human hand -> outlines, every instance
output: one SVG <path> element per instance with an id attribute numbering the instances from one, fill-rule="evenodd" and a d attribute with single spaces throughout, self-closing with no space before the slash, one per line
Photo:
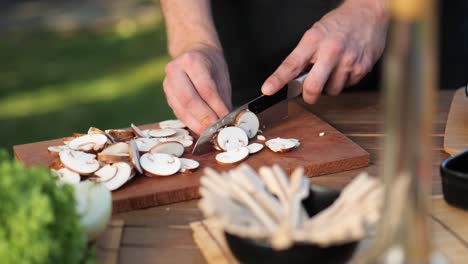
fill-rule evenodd
<path id="1" fill-rule="evenodd" d="M 166 76 L 163 82 L 164 91 L 169 105 L 180 120 L 196 133 L 200 134 L 208 127 L 220 118 L 227 114 L 231 108 L 231 90 L 228 69 L 221 50 L 216 48 L 203 46 L 183 53 L 167 64 L 166 69 Z"/>
<path id="2" fill-rule="evenodd" d="M 385 0 L 347 0 L 340 6 L 326 15 L 306 32 L 297 46 L 270 77 L 266 80 L 262 87 L 262 92 L 267 95 L 271 95 L 275 93 L 309 66 L 314 64 L 303 84 L 303 97 L 305 102 L 312 104 L 316 102 L 324 88 L 329 95 L 338 95 L 345 86 L 350 86 L 359 82 L 371 69 L 383 52 L 385 44 L 387 27 L 389 19 Z"/>

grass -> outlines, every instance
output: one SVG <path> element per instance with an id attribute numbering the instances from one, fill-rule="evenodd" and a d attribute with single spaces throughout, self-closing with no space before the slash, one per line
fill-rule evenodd
<path id="1" fill-rule="evenodd" d="M 169 59 L 166 52 L 166 41 L 163 25 L 160 24 L 135 33 L 122 35 L 115 31 L 101 32 L 76 32 L 72 34 L 61 34 L 49 32 L 19 33 L 11 33 L 3 34 L 0 44 L 0 148 L 6 148 L 11 151 L 13 145 L 67 136 L 73 133 L 86 131 L 90 125 L 105 129 L 129 126 L 131 122 L 138 124 L 154 122 L 174 117 L 166 102 L 162 87 L 162 81 L 164 77 L 164 67 Z"/>

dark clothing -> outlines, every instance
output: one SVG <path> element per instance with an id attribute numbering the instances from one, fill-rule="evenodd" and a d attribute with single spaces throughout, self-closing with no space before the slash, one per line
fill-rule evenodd
<path id="1" fill-rule="evenodd" d="M 233 105 L 239 105 L 260 94 L 260 86 L 264 81 L 279 65 L 293 49 L 307 30 L 324 15 L 339 5 L 343 0 L 291 0 L 285 1 L 263 0 L 212 0 L 212 7 L 213 17 L 221 41 L 229 68 L 230 76 L 233 89 Z M 457 88 L 468 82 L 468 20 L 466 14 L 468 14 L 468 0 L 451 0 L 449 1 L 441 1 L 441 39 L 441 71 L 440 86 L 444 88 Z M 346 89 L 346 91 L 369 89 L 378 89 L 381 71 L 379 61 L 372 70 L 358 85 Z"/>

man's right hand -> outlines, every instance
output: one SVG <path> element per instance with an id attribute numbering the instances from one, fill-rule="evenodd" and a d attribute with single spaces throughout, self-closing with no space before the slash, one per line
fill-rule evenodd
<path id="1" fill-rule="evenodd" d="M 228 113 L 231 108 L 231 89 L 227 65 L 221 50 L 216 48 L 203 46 L 183 53 L 166 65 L 166 75 L 163 84 L 168 103 L 178 118 L 197 134 L 200 134 L 209 126 Z"/>

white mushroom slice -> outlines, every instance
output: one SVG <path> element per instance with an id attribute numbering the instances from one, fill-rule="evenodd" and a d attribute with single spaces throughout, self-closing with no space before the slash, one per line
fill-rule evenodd
<path id="1" fill-rule="evenodd" d="M 262 135 L 257 135 L 257 140 L 264 141 L 266 141 L 266 137 Z"/>
<path id="2" fill-rule="evenodd" d="M 61 145 L 59 146 L 52 146 L 48 147 L 48 151 L 51 155 L 56 156 L 58 156 L 60 151 L 65 150 L 71 149 L 66 145 Z"/>
<path id="3" fill-rule="evenodd" d="M 163 142 L 155 146 L 148 151 L 151 153 L 163 153 L 172 155 L 176 157 L 181 157 L 185 151 L 185 150 L 184 146 L 180 143 L 176 141 L 170 141 L 166 142 Z"/>
<path id="4" fill-rule="evenodd" d="M 181 140 L 176 140 L 180 143 L 186 148 L 187 148 L 193 145 L 193 140 L 185 139 L 179 139 Z"/>
<path id="5" fill-rule="evenodd" d="M 98 177 L 98 181 L 101 182 L 108 181 L 112 179 L 116 174 L 118 169 L 116 168 L 118 167 L 108 164 L 102 167 L 93 174 Z"/>
<path id="6" fill-rule="evenodd" d="M 240 162 L 244 160 L 248 157 L 249 153 L 249 151 L 247 147 L 241 147 L 234 150 L 232 150 L 225 152 L 220 153 L 216 155 L 216 159 L 219 163 L 226 164 L 234 164 Z"/>
<path id="7" fill-rule="evenodd" d="M 84 151 L 86 152 L 91 151 L 98 151 L 102 150 L 107 142 L 107 138 L 105 135 L 101 134 L 92 134 L 88 135 L 81 136 L 74 139 L 67 144 L 70 149 Z"/>
<path id="8" fill-rule="evenodd" d="M 131 128 L 134 133 L 137 137 L 142 137 L 144 138 L 149 137 L 148 133 L 142 130 L 137 126 L 132 123 L 131 126 Z"/>
<path id="9" fill-rule="evenodd" d="M 181 163 L 180 159 L 171 155 L 163 153 L 147 153 L 140 157 L 140 163 L 143 169 L 147 173 L 144 175 L 153 176 L 167 176 L 172 175 L 178 172 L 181 167 Z"/>
<path id="10" fill-rule="evenodd" d="M 136 138 L 135 141 L 140 152 L 148 152 L 151 148 L 160 143 L 160 140 L 156 138 Z"/>
<path id="11" fill-rule="evenodd" d="M 165 121 L 159 122 L 159 126 L 164 129 L 165 128 L 175 129 L 180 128 L 184 128 L 187 126 L 184 123 L 179 120 L 167 120 Z"/>
<path id="12" fill-rule="evenodd" d="M 253 143 L 247 146 L 247 147 L 249 151 L 249 154 L 254 154 L 260 151 L 264 148 L 264 145 L 259 143 Z"/>
<path id="13" fill-rule="evenodd" d="M 292 140 L 290 139 L 276 138 L 275 139 L 271 139 L 265 142 L 265 144 L 268 148 L 274 152 L 287 152 L 296 147 L 298 143 L 298 141 Z"/>
<path id="14" fill-rule="evenodd" d="M 135 140 L 131 140 L 128 147 L 128 151 L 130 154 L 130 159 L 132 163 L 136 169 L 140 174 L 142 174 L 144 173 L 140 163 L 140 153 L 139 153 L 137 144 Z"/>
<path id="15" fill-rule="evenodd" d="M 227 151 L 237 149 L 241 147 L 244 147 L 248 145 L 248 138 L 246 134 L 243 129 L 236 127 L 227 127 L 222 129 L 221 129 L 217 136 L 216 137 L 216 143 L 222 150 Z"/>
<path id="16" fill-rule="evenodd" d="M 295 143 L 295 147 L 299 147 L 300 145 L 300 141 L 297 139 L 291 138 L 287 139 Z"/>
<path id="17" fill-rule="evenodd" d="M 184 158 L 180 158 L 181 163 L 181 167 L 180 172 L 183 172 L 192 171 L 198 168 L 200 164 L 198 161 L 191 159 Z"/>
<path id="18" fill-rule="evenodd" d="M 59 153 L 60 160 L 63 165 L 69 169 L 82 175 L 89 175 L 98 170 L 100 165 L 96 159 L 95 155 L 79 151 L 71 150 L 64 150 Z"/>
<path id="19" fill-rule="evenodd" d="M 121 129 L 111 129 L 109 130 L 105 130 L 105 133 L 111 137 L 115 142 L 124 142 L 133 139 L 134 135 L 133 131 L 129 130 Z"/>
<path id="20" fill-rule="evenodd" d="M 86 134 L 103 134 L 105 135 L 106 133 L 100 129 L 95 127 L 91 127 L 88 129 L 88 133 Z"/>
<path id="21" fill-rule="evenodd" d="M 258 117 L 252 112 L 248 110 L 244 110 L 238 114 L 235 120 L 235 126 L 236 126 L 244 130 L 245 133 L 247 134 L 248 138 L 252 138 L 256 135 L 260 125 Z"/>
<path id="22" fill-rule="evenodd" d="M 103 167 L 103 169 L 109 166 L 113 167 L 111 170 L 110 168 L 105 171 L 104 171 L 99 174 L 103 175 L 101 183 L 111 191 L 118 189 L 130 179 L 132 173 L 132 169 L 130 165 L 127 163 L 123 162 L 119 162 L 114 164 Z M 108 180 L 104 180 L 105 177 Z M 102 169 L 98 171 L 98 172 L 102 170 Z"/>
<path id="23" fill-rule="evenodd" d="M 124 162 L 129 161 L 130 156 L 129 158 L 128 144 L 123 142 L 119 142 L 109 146 L 99 153 L 98 154 L 97 158 L 99 161 L 108 162 L 106 163 Z"/>
<path id="24" fill-rule="evenodd" d="M 174 135 L 178 132 L 174 129 L 152 129 L 148 131 L 149 136 L 156 138 L 160 138 L 169 137 Z"/>
<path id="25" fill-rule="evenodd" d="M 62 168 L 58 170 L 52 170 L 54 174 L 58 175 L 58 179 L 61 183 L 72 184 L 72 185 L 77 184 L 80 182 L 81 178 L 79 174 L 66 168 Z"/>

